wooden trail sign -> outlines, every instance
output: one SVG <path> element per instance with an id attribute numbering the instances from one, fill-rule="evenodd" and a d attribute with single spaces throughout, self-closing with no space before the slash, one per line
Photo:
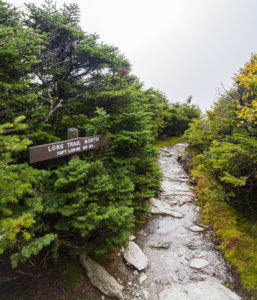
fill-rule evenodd
<path id="1" fill-rule="evenodd" d="M 110 142 L 110 134 L 108 134 L 107 138 L 101 142 L 101 135 L 92 136 L 86 137 L 78 137 L 71 139 L 63 141 L 52 143 L 37 146 L 29 147 L 29 158 L 31 164 L 37 162 L 51 159 L 75 154 L 86 151 L 91 150 L 97 149 L 101 146 L 107 146 Z"/>

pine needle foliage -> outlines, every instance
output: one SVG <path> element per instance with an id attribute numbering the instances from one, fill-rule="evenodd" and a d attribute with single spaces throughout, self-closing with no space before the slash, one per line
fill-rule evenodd
<path id="1" fill-rule="evenodd" d="M 153 196 L 160 183 L 161 174 L 156 161 L 158 152 L 153 146 L 160 130 L 165 109 L 165 100 L 161 93 L 153 89 L 145 90 L 138 79 L 129 73 L 131 67 L 128 61 L 117 48 L 100 42 L 98 35 L 85 33 L 79 26 L 79 9 L 77 5 L 65 5 L 59 10 L 50 0 L 40 7 L 33 4 L 26 5 L 28 9 L 22 14 L 5 2 L 0 0 L 0 113 L 1 117 L 0 134 L 1 177 L 0 192 L 0 252 L 11 251 L 11 259 L 13 267 L 42 251 L 48 249 L 58 258 L 58 251 L 75 252 L 83 249 L 89 253 L 100 254 L 105 253 L 113 247 L 125 244 L 132 228 L 147 209 L 146 199 Z M 111 131 L 112 140 L 108 147 L 82 153 L 76 158 L 66 157 L 37 163 L 31 166 L 27 164 L 28 158 L 27 147 L 67 139 L 67 131 L 68 127 L 77 127 L 81 137 L 100 134 L 104 137 Z M 126 74 L 121 76 L 116 72 L 121 69 L 126 69 Z"/>

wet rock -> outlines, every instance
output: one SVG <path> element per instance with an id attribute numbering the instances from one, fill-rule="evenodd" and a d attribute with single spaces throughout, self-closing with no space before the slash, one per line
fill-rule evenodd
<path id="1" fill-rule="evenodd" d="M 121 299 L 123 299 L 123 293 L 122 295 L 123 286 L 118 283 L 103 267 L 96 263 L 85 254 L 87 253 L 82 253 L 80 256 L 80 260 L 82 264 L 86 270 L 87 275 L 93 285 L 103 292 L 105 295 L 116 298 Z"/>
<path id="2" fill-rule="evenodd" d="M 240 300 L 241 298 L 233 292 L 220 283 L 216 278 L 210 278 L 204 281 L 192 282 L 185 284 L 175 284 L 168 288 L 167 288 L 159 294 L 159 300 L 169 300 L 173 299 L 186 300 L 207 300 L 205 299 L 212 300 Z"/>
<path id="3" fill-rule="evenodd" d="M 148 245 L 152 248 L 158 248 L 167 249 L 169 248 L 171 243 L 170 242 L 160 241 L 154 241 L 156 242 L 152 242 Z"/>
<path id="4" fill-rule="evenodd" d="M 139 271 L 143 270 L 143 269 L 147 268 L 148 264 L 148 259 L 145 255 L 141 249 L 135 242 L 131 241 L 130 240 L 128 246 L 126 249 L 124 254 L 124 258 L 128 264 L 133 266 Z"/>
<path id="5" fill-rule="evenodd" d="M 201 227 L 197 225 L 192 225 L 187 228 L 194 232 L 201 232 L 205 231 L 205 228 Z"/>
<path id="6" fill-rule="evenodd" d="M 139 281 L 141 285 L 147 278 L 147 277 L 145 273 L 143 273 L 140 277 Z"/>
<path id="7" fill-rule="evenodd" d="M 193 258 L 195 259 L 191 260 L 190 265 L 188 265 L 192 268 L 199 269 L 201 269 L 206 267 L 211 263 L 206 260 L 201 258 Z"/>
<path id="8" fill-rule="evenodd" d="M 170 215 L 176 218 L 183 218 L 184 216 L 183 214 L 171 208 L 171 206 L 166 203 L 154 198 L 150 198 L 150 200 L 149 200 L 152 206 L 151 209 L 151 213 L 155 214 L 159 214 Z"/>

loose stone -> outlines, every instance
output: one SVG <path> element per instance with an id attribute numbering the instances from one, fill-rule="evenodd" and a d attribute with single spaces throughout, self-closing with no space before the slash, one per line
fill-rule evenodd
<path id="1" fill-rule="evenodd" d="M 129 236 L 129 241 L 132 241 L 136 239 L 136 236 L 132 235 Z"/>
<path id="2" fill-rule="evenodd" d="M 192 268 L 199 269 L 201 269 L 206 267 L 211 263 L 206 260 L 201 258 L 196 258 L 192 260 L 191 261 L 189 266 Z"/>
<path id="3" fill-rule="evenodd" d="M 124 254 L 124 258 L 128 264 L 134 266 L 138 271 L 142 271 L 143 269 L 147 268 L 148 264 L 148 259 L 145 255 L 141 249 L 135 242 L 131 241 L 130 240 L 128 246 L 126 249 Z"/>
<path id="4" fill-rule="evenodd" d="M 202 232 L 206 229 L 197 225 L 192 225 L 187 228 L 194 232 Z"/>
<path id="5" fill-rule="evenodd" d="M 144 273 L 143 273 L 140 278 L 139 281 L 141 285 L 147 278 L 146 274 Z"/>
<path id="6" fill-rule="evenodd" d="M 170 242 L 166 242 L 156 241 L 157 242 L 152 242 L 149 246 L 152 248 L 160 248 L 167 249 L 169 248 L 171 243 Z"/>

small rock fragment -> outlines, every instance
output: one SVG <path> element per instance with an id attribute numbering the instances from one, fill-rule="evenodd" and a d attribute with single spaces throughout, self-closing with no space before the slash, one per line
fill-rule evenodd
<path id="1" fill-rule="evenodd" d="M 143 273 L 140 277 L 139 281 L 141 285 L 147 278 L 147 277 L 145 273 Z"/>
<path id="2" fill-rule="evenodd" d="M 159 248 L 168 249 L 170 246 L 170 242 L 164 242 L 160 241 L 158 242 L 157 240 L 156 242 L 152 242 L 149 246 L 152 248 Z"/>
<path id="3" fill-rule="evenodd" d="M 129 236 L 129 241 L 132 241 L 136 239 L 136 236 L 132 235 Z"/>
<path id="4" fill-rule="evenodd" d="M 187 228 L 194 232 L 202 232 L 206 229 L 197 225 L 192 225 Z"/>
<path id="5" fill-rule="evenodd" d="M 193 243 L 189 243 L 185 245 L 187 246 L 187 247 L 192 250 L 196 249 L 200 246 Z"/>

